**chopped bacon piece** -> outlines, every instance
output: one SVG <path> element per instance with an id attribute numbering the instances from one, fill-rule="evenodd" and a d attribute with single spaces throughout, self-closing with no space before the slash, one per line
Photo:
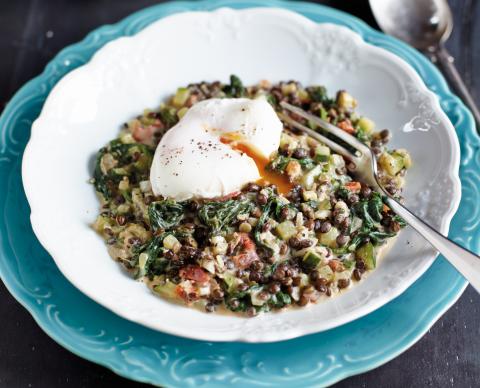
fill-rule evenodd
<path id="1" fill-rule="evenodd" d="M 258 260 L 259 258 L 256 252 L 250 251 L 249 251 L 232 257 L 232 259 L 238 269 L 245 269 L 249 267 L 253 262 Z"/>
<path id="2" fill-rule="evenodd" d="M 210 275 L 204 270 L 200 267 L 196 265 L 189 265 L 184 268 L 180 269 L 179 273 L 181 277 L 201 283 L 204 283 L 209 281 L 210 279 Z"/>
<path id="3" fill-rule="evenodd" d="M 242 269 L 248 268 L 253 262 L 259 260 L 259 256 L 256 252 L 256 246 L 252 239 L 248 235 L 247 233 L 240 233 L 240 238 L 239 245 L 241 245 L 241 249 L 239 254 L 231 258 L 235 264 L 237 268 Z"/>

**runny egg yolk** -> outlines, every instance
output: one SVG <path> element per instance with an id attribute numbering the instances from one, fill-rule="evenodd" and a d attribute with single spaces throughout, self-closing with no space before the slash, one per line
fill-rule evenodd
<path id="1" fill-rule="evenodd" d="M 289 193 L 294 186 L 294 184 L 289 181 L 287 177 L 269 169 L 268 170 L 269 159 L 259 154 L 252 148 L 245 144 L 241 143 L 226 136 L 222 136 L 220 139 L 221 143 L 227 144 L 233 149 L 245 154 L 254 160 L 259 172 L 260 178 L 256 183 L 260 185 L 273 184 L 276 186 L 279 193 L 285 195 Z"/>

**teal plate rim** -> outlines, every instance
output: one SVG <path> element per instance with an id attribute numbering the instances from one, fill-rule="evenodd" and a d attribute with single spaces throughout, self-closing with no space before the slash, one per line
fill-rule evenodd
<path id="1" fill-rule="evenodd" d="M 343 25 L 359 33 L 365 41 L 393 52 L 412 65 L 430 89 L 438 95 L 442 107 L 457 130 L 461 146 L 460 176 L 462 183 L 462 202 L 451 224 L 449 237 L 474 251 L 478 251 L 480 243 L 480 174 L 480 138 L 476 135 L 472 116 L 458 98 L 451 94 L 442 76 L 430 62 L 415 50 L 397 40 L 379 33 L 351 15 L 320 5 L 279 0 L 257 1 L 202 0 L 165 3 L 141 10 L 114 24 L 101 27 L 88 34 L 84 40 L 61 51 L 46 67 L 43 73 L 23 86 L 8 103 L 0 118 L 0 174 L 2 185 L 0 189 L 0 275 L 9 291 L 31 314 L 42 329 L 59 344 L 81 357 L 105 366 L 122 376 L 138 381 L 170 387 L 201 386 L 291 386 L 327 386 L 349 376 L 367 371 L 387 362 L 414 344 L 461 295 L 468 283 L 440 256 L 425 274 L 400 296 L 369 315 L 335 329 L 282 342 L 262 344 L 230 343 L 214 343 L 191 340 L 156 332 L 117 316 L 94 302 L 72 286 L 62 275 L 34 235 L 29 220 L 30 211 L 23 189 L 21 178 L 21 158 L 30 134 L 31 123 L 37 117 L 48 94 L 57 81 L 71 70 L 86 63 L 97 50 L 110 40 L 134 34 L 155 20 L 179 12 L 195 10 L 212 10 L 217 8 L 280 7 L 300 13 L 316 22 L 329 22 Z"/>

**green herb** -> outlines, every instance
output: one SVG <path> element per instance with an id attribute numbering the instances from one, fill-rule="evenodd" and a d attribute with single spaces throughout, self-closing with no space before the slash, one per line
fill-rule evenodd
<path id="1" fill-rule="evenodd" d="M 269 169 L 274 171 L 283 172 L 285 171 L 285 169 L 290 161 L 295 161 L 299 163 L 304 169 L 309 170 L 313 168 L 317 164 L 311 158 L 297 159 L 292 157 L 288 157 L 283 155 L 279 155 L 270 162 L 268 166 Z"/>
<path id="2" fill-rule="evenodd" d="M 382 212 L 384 203 L 383 202 L 382 197 L 379 193 L 375 192 L 373 192 L 369 200 L 368 201 L 368 211 L 369 213 L 375 221 L 380 222 L 382 218 Z"/>
<path id="3" fill-rule="evenodd" d="M 287 294 L 282 292 L 278 292 L 272 296 L 269 302 L 273 307 L 277 308 L 281 308 L 292 303 L 292 299 L 291 299 L 290 295 Z"/>
<path id="4" fill-rule="evenodd" d="M 383 217 L 382 214 L 384 203 L 381 195 L 377 192 L 373 192 L 371 196 L 368 200 L 363 200 L 356 203 L 352 208 L 352 214 L 360 218 L 363 222 L 363 226 L 371 229 L 378 226 Z"/>
<path id="5" fill-rule="evenodd" d="M 143 144 L 137 143 L 126 144 L 122 143 L 118 140 L 112 140 L 107 147 L 100 149 L 97 155 L 93 177 L 96 191 L 102 194 L 107 201 L 114 197 L 118 188 L 118 184 L 122 179 L 125 174 L 129 174 L 131 177 L 135 177 L 139 181 L 147 178 L 148 169 L 150 166 L 153 155 L 153 149 Z M 107 154 L 111 154 L 118 164 L 105 174 L 102 172 L 101 165 L 102 157 Z M 135 162 L 133 155 L 136 153 L 140 154 Z"/>
<path id="6" fill-rule="evenodd" d="M 165 259 L 161 258 L 159 259 L 160 254 L 163 253 L 164 248 L 162 244 L 165 236 L 164 234 L 160 235 L 161 236 L 156 236 L 144 244 L 133 249 L 134 257 L 134 263 L 137 267 L 139 263 L 139 256 L 143 253 L 147 254 L 148 258 L 145 264 L 145 268 L 142 270 L 138 269 L 136 276 L 139 277 L 146 275 L 160 274 L 165 270 L 168 263 Z"/>
<path id="7" fill-rule="evenodd" d="M 237 298 L 232 297 L 226 301 L 226 305 L 228 308 L 229 309 L 234 312 L 242 312 L 246 311 L 250 303 L 247 301 L 245 297 L 240 299 L 238 299 L 239 303 L 237 307 L 235 308 L 232 306 L 231 301 L 237 299 Z"/>
<path id="8" fill-rule="evenodd" d="M 272 94 L 268 94 L 267 96 L 266 94 L 266 99 L 274 108 L 277 104 L 277 99 Z"/>
<path id="9" fill-rule="evenodd" d="M 254 238 L 258 246 L 266 250 L 267 252 L 272 253 L 272 249 L 261 241 L 261 235 L 264 226 L 268 220 L 272 216 L 279 217 L 283 207 L 288 206 L 282 203 L 279 197 L 274 194 L 272 189 L 269 194 L 269 198 L 267 202 L 262 209 L 262 213 L 257 222 L 254 229 Z"/>
<path id="10" fill-rule="evenodd" d="M 347 200 L 350 194 L 350 191 L 344 186 L 339 186 L 337 190 L 336 191 L 336 196 L 341 199 L 345 201 L 346 200 Z"/>
<path id="11" fill-rule="evenodd" d="M 303 204 L 309 207 L 314 210 L 316 210 L 319 206 L 319 202 L 316 200 L 309 200 L 303 203 Z"/>
<path id="12" fill-rule="evenodd" d="M 407 226 L 407 224 L 403 218 L 396 214 L 392 217 L 392 221 L 396 222 L 401 226 L 399 227 L 403 228 Z"/>
<path id="13" fill-rule="evenodd" d="M 211 235 L 217 235 L 222 232 L 236 219 L 237 215 L 244 213 L 248 213 L 252 210 L 253 206 L 252 202 L 248 199 L 238 200 L 231 199 L 223 202 L 217 201 L 205 202 L 200 208 L 198 212 L 199 219 L 209 228 Z"/>
<path id="14" fill-rule="evenodd" d="M 313 87 L 308 87 L 306 90 L 308 93 L 311 99 L 315 102 L 325 103 L 329 104 L 332 100 L 328 98 L 327 91 L 327 89 L 323 86 L 311 86 Z"/>
<path id="15" fill-rule="evenodd" d="M 359 126 L 356 127 L 355 135 L 361 142 L 366 143 L 370 140 L 370 138 L 368 134 L 366 133 L 364 129 Z"/>
<path id="16" fill-rule="evenodd" d="M 169 200 L 158 201 L 151 203 L 148 209 L 148 213 L 151 225 L 155 231 L 160 229 L 167 230 L 177 226 L 184 216 L 185 208 L 185 203 L 178 202 L 169 199 Z"/>
<path id="17" fill-rule="evenodd" d="M 160 117 L 163 124 L 169 128 L 175 125 L 178 121 L 178 117 L 177 117 L 175 109 L 168 107 L 163 107 L 159 112 Z"/>
<path id="18" fill-rule="evenodd" d="M 357 247 L 370 240 L 375 245 L 379 245 L 386 239 L 395 236 L 397 233 L 385 231 L 381 225 L 383 207 L 384 203 L 382 197 L 379 193 L 374 192 L 368 200 L 363 200 L 356 203 L 351 210 L 351 216 L 359 217 L 362 221 L 362 226 L 355 234 L 348 246 L 348 251 L 354 251 Z M 405 226 L 404 221 L 400 225 Z M 399 216 L 399 220 L 403 220 Z"/>
<path id="19" fill-rule="evenodd" d="M 94 186 L 97 192 L 101 193 L 106 200 L 110 199 L 112 195 L 111 189 L 109 186 L 109 180 L 107 179 L 107 175 L 103 174 L 100 166 L 102 157 L 107 153 L 107 148 L 102 148 L 97 155 L 95 167 L 93 176 L 94 180 Z"/>
<path id="20" fill-rule="evenodd" d="M 227 97 L 241 97 L 245 95 L 245 89 L 242 82 L 239 77 L 235 75 L 231 75 L 230 78 L 230 84 L 223 87 L 223 91 L 224 91 Z"/>
<path id="21" fill-rule="evenodd" d="M 141 253 L 146 253 L 148 257 L 143 273 L 138 272 L 139 276 L 147 275 L 148 276 L 160 275 L 166 273 L 171 266 L 172 262 L 163 257 L 166 250 L 163 246 L 163 241 L 168 235 L 172 235 L 179 239 L 189 234 L 176 230 L 172 232 L 166 232 L 159 235 L 155 236 L 143 245 L 134 248 L 134 261 L 135 265 L 138 265 L 138 260 Z"/>
<path id="22" fill-rule="evenodd" d="M 343 260 L 342 262 L 343 266 L 347 269 L 351 269 L 354 268 L 355 262 L 354 260 Z"/>

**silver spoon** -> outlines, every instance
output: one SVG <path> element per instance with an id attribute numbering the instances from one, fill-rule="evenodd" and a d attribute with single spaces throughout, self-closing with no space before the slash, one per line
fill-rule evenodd
<path id="1" fill-rule="evenodd" d="M 425 52 L 430 58 L 435 63 L 440 67 L 452 87 L 457 94 L 466 104 L 473 114 L 477 128 L 480 132 L 480 112 L 476 104 L 463 81 L 454 64 L 454 59 L 444 47 L 444 43 L 449 37 L 453 27 L 453 19 L 447 0 L 369 0 L 372 11 L 378 24 L 383 31 L 404 41 L 416 48 Z"/>

